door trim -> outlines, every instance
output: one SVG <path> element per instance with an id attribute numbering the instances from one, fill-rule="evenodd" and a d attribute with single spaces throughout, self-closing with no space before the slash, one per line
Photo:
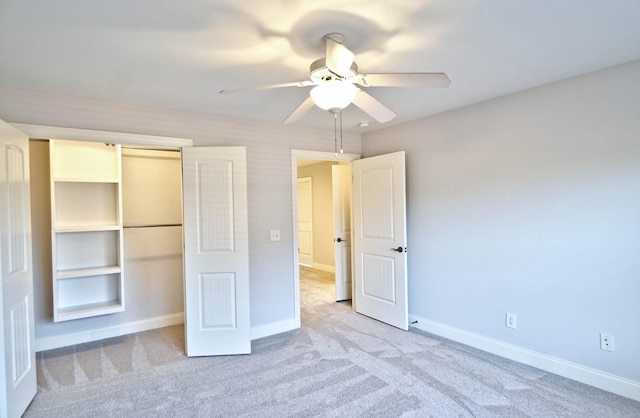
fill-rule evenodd
<path id="1" fill-rule="evenodd" d="M 312 159 L 322 161 L 351 162 L 360 158 L 360 154 L 336 154 L 332 152 L 292 149 L 291 154 L 292 180 L 291 184 L 292 194 L 292 208 L 293 220 L 292 224 L 293 230 L 293 243 L 292 247 L 294 271 L 293 277 L 294 291 L 294 316 L 295 328 L 300 328 L 301 324 L 300 307 L 300 281 L 299 268 L 298 245 L 299 243 L 297 229 L 298 222 L 297 207 L 298 203 L 297 190 L 297 163 L 298 159 Z"/>
<path id="2" fill-rule="evenodd" d="M 189 147 L 193 146 L 193 141 L 189 139 L 126 133 L 60 127 L 6 122 L 28 135 L 30 139 L 56 139 L 63 138 L 66 140 L 74 140 L 90 142 L 106 142 L 116 144 L 176 148 Z"/>

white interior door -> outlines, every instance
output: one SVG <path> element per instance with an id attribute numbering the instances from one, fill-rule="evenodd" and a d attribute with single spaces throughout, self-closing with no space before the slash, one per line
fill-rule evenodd
<path id="1" fill-rule="evenodd" d="M 332 181 L 334 228 L 335 272 L 336 301 L 348 300 L 352 298 L 351 259 L 351 168 L 349 164 L 332 166 Z"/>
<path id="2" fill-rule="evenodd" d="M 0 417 L 18 417 L 22 415 L 37 392 L 35 358 L 33 304 L 33 272 L 32 267 L 29 168 L 29 144 L 27 136 L 4 122 L 0 120 L 0 231 L 1 237 L 0 242 L 2 281 L 0 288 L 0 298 L 3 332 L 0 342 L 2 357 L 0 364 L 0 372 L 2 376 L 0 383 Z"/>
<path id="3" fill-rule="evenodd" d="M 354 263 L 356 298 L 356 311 L 404 330 L 408 330 L 406 250 L 406 209 L 405 186 L 405 152 L 401 151 L 395 153 L 353 161 L 353 179 Z"/>
<path id="4" fill-rule="evenodd" d="M 299 263 L 308 266 L 313 266 L 313 216 L 312 205 L 313 201 L 312 194 L 312 177 L 298 178 L 298 226 L 299 248 Z"/>
<path id="5" fill-rule="evenodd" d="M 246 168 L 246 149 L 242 147 L 183 148 L 183 204 L 185 307 L 186 352 L 188 356 L 246 354 L 251 352 L 249 298 L 248 239 Z"/>

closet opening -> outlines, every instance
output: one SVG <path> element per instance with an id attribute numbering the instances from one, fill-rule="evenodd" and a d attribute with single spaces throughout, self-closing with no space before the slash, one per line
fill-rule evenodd
<path id="1" fill-rule="evenodd" d="M 100 162 L 76 160 L 75 169 L 86 172 L 86 180 L 80 177 L 66 178 L 61 174 L 56 174 L 57 181 L 52 183 L 50 142 L 63 141 L 33 138 L 29 140 L 34 283 L 34 322 L 36 337 L 36 352 L 156 328 L 184 323 L 182 219 L 182 175 L 180 146 L 126 145 L 114 146 L 90 139 L 73 141 L 94 148 L 121 149 L 119 166 L 122 175 L 106 180 L 94 177 Z M 62 226 L 54 226 L 51 214 L 60 210 Z M 112 300 L 118 301 L 123 309 L 101 309 Z M 122 281 L 102 279 L 118 275 L 122 275 Z M 111 206 L 122 206 L 121 215 L 112 215 L 119 211 Z M 64 199 L 56 208 L 54 197 Z M 59 137 L 66 133 L 77 134 L 75 130 L 65 130 Z M 58 293 L 57 307 L 54 302 L 54 291 Z M 89 215 L 89 209 L 100 216 Z M 58 313 L 58 321 L 54 320 L 54 312 Z M 91 312 L 92 301 L 97 303 Z M 98 269 L 106 270 L 98 275 Z M 58 245 L 58 254 L 53 250 Z M 118 242 L 121 234 L 122 244 Z"/>

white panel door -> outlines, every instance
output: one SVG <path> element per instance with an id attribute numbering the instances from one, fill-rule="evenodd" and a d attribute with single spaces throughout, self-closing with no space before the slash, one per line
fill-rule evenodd
<path id="1" fill-rule="evenodd" d="M 0 417 L 21 417 L 37 392 L 35 358 L 33 306 L 33 279 L 31 241 L 30 197 L 29 174 L 29 143 L 26 135 L 0 120 L 0 231 L 1 273 L 0 299 L 3 331 L 0 341 L 1 360 L 0 365 L 1 380 L 0 385 Z"/>
<path id="2" fill-rule="evenodd" d="M 185 317 L 186 351 L 188 356 L 246 354 L 251 352 L 249 299 L 248 238 L 246 166 L 246 152 L 245 147 L 183 148 L 183 186 L 184 214 L 183 218 L 184 244 Z"/>
<path id="3" fill-rule="evenodd" d="M 334 236 L 336 301 L 348 300 L 352 298 L 351 259 L 351 165 L 332 165 L 332 182 L 333 202 Z"/>
<path id="4" fill-rule="evenodd" d="M 298 178 L 298 218 L 299 256 L 299 263 L 308 266 L 313 266 L 313 216 L 312 205 L 313 201 L 312 194 L 312 177 Z"/>
<path id="5" fill-rule="evenodd" d="M 408 331 L 406 249 L 406 209 L 405 186 L 405 152 L 401 151 L 395 153 L 353 161 L 354 268 L 356 284 L 355 311 Z"/>

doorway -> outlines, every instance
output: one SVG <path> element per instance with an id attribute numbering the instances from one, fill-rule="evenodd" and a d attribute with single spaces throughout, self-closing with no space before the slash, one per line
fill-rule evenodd
<path id="1" fill-rule="evenodd" d="M 294 225 L 294 278 L 295 312 L 297 325 L 300 326 L 300 282 L 301 274 L 309 274 L 314 272 L 326 280 L 327 275 L 331 275 L 335 284 L 336 278 L 336 250 L 334 241 L 337 237 L 334 230 L 333 208 L 334 200 L 332 186 L 332 166 L 339 164 L 350 165 L 350 162 L 359 159 L 359 155 L 351 154 L 337 154 L 325 152 L 298 150 L 292 150 L 292 185 Z M 313 260 L 303 263 L 300 253 L 301 238 L 299 229 L 298 178 L 305 177 L 312 177 L 313 188 L 312 193 L 314 202 L 312 210 L 312 222 L 314 223 Z M 344 269 L 338 267 L 338 276 L 342 273 Z M 345 237 L 340 237 L 341 241 L 345 241 Z M 309 271 L 309 264 L 313 271 Z"/>

